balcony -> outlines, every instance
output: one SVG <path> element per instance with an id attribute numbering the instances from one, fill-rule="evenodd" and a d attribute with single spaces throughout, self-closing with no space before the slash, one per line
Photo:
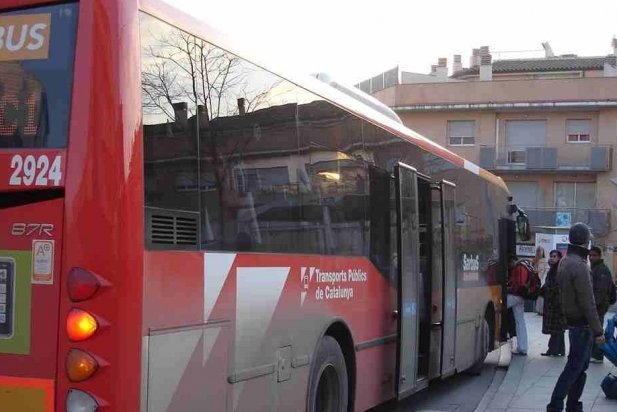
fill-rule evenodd
<path id="1" fill-rule="evenodd" d="M 521 207 L 527 213 L 532 228 L 543 227 L 557 229 L 557 228 L 567 230 L 573 223 L 580 222 L 586 223 L 591 228 L 593 236 L 606 236 L 610 230 L 610 209 L 590 209 L 568 208 L 529 208 Z"/>
<path id="2" fill-rule="evenodd" d="M 542 172 L 605 172 L 611 170 L 612 146 L 604 145 L 565 144 L 559 147 L 502 147 L 486 146 L 480 148 L 480 166 L 489 171 Z"/>

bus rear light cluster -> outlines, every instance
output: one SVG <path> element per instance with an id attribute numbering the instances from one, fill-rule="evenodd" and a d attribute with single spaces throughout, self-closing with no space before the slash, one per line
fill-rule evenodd
<path id="1" fill-rule="evenodd" d="M 73 308 L 70 311 L 67 317 L 67 322 L 66 326 L 69 339 L 74 342 L 83 341 L 92 337 L 99 327 L 99 323 L 95 316 L 84 310 Z"/>
<path id="2" fill-rule="evenodd" d="M 70 299 L 74 302 L 80 302 L 88 300 L 94 297 L 101 287 L 104 286 L 104 281 L 98 276 L 82 268 L 75 267 L 70 270 L 68 278 L 68 290 Z"/>
<path id="3" fill-rule="evenodd" d="M 81 382 L 86 380 L 96 373 L 99 368 L 99 361 L 89 353 L 79 349 L 71 349 L 68 354 L 66 360 L 66 372 L 70 381 L 75 382 Z"/>
<path id="4" fill-rule="evenodd" d="M 92 396 L 85 392 L 80 390 L 72 389 L 68 392 L 66 403 L 66 408 L 67 412 L 97 412 L 99 409 L 99 404 Z"/>

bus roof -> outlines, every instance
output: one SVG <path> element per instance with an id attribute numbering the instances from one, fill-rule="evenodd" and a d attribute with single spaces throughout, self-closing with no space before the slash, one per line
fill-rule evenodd
<path id="1" fill-rule="evenodd" d="M 292 83 L 313 93 L 345 110 L 350 112 L 429 152 L 446 160 L 454 165 L 477 175 L 490 183 L 500 187 L 509 193 L 507 186 L 501 178 L 483 169 L 446 148 L 399 123 L 384 114 L 354 98 L 319 80 L 306 74 L 299 74 L 296 69 L 284 62 L 269 56 L 257 56 L 252 52 L 210 25 L 192 16 L 161 0 L 139 0 L 143 11 L 195 36 L 200 37 L 231 53 L 239 56 L 279 76 Z"/>

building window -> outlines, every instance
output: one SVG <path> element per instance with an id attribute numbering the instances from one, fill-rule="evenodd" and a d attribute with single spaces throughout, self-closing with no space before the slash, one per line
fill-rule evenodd
<path id="1" fill-rule="evenodd" d="M 505 136 L 507 159 L 507 164 L 522 165 L 526 164 L 526 149 L 536 147 L 546 147 L 547 125 L 545 120 L 507 120 L 505 123 Z"/>
<path id="2" fill-rule="evenodd" d="M 281 167 L 263 168 L 238 168 L 234 170 L 234 176 L 236 185 L 236 189 L 240 192 L 255 192 L 259 190 L 274 190 L 280 187 L 286 186 L 290 184 L 288 169 L 285 165 Z"/>
<path id="3" fill-rule="evenodd" d="M 513 202 L 518 206 L 523 208 L 536 209 L 544 206 L 544 195 L 538 182 L 507 181 L 507 185 L 513 197 Z"/>
<path id="4" fill-rule="evenodd" d="M 557 182 L 555 185 L 555 208 L 562 208 L 591 209 L 595 208 L 596 200 L 596 183 L 564 182 Z"/>
<path id="5" fill-rule="evenodd" d="M 474 145 L 475 141 L 475 121 L 448 121 L 448 129 L 449 145 L 454 146 L 470 146 Z"/>
<path id="6" fill-rule="evenodd" d="M 581 119 L 577 120 L 566 120 L 566 129 L 567 139 L 568 143 L 589 143 L 590 139 L 591 121 L 588 119 Z"/>
<path id="7" fill-rule="evenodd" d="M 510 164 L 522 164 L 524 165 L 526 161 L 526 151 L 524 150 L 508 150 L 508 156 L 507 163 Z"/>

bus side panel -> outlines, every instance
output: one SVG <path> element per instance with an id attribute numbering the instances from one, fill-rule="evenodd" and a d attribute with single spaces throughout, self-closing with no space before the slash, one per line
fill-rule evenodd
<path id="1" fill-rule="evenodd" d="M 64 412 L 68 390 L 74 388 L 88 392 L 110 406 L 111 410 L 139 411 L 142 331 L 143 239 L 143 174 L 140 90 L 137 1 L 92 0 L 80 2 L 74 82 L 70 124 L 65 193 L 65 212 L 62 278 L 74 267 L 84 268 L 106 279 L 111 284 L 90 300 L 74 304 L 68 297 L 67 282 L 62 282 L 60 305 L 57 400 L 56 409 Z M 65 320 L 70 310 L 77 305 L 109 323 L 91 338 L 79 343 L 70 342 L 65 331 Z M 67 352 L 74 347 L 87 351 L 105 360 L 106 364 L 92 378 L 80 383 L 69 383 L 65 370 Z"/>
<path id="2" fill-rule="evenodd" d="M 483 327 L 486 310 L 491 305 L 496 306 L 498 295 L 494 293 L 498 284 L 494 274 L 497 269 L 499 257 L 497 216 L 490 200 L 490 185 L 484 181 L 478 181 L 476 177 L 467 173 L 460 173 L 457 180 L 456 200 L 458 212 L 455 234 L 456 252 L 455 256 L 458 275 L 457 304 L 456 365 L 458 371 L 462 371 L 474 365 L 483 355 Z"/>
<path id="3" fill-rule="evenodd" d="M 392 291 L 389 282 L 364 258 L 348 258 L 284 255 L 181 252 L 147 252 L 145 262 L 146 276 L 144 322 L 148 351 L 147 379 L 146 384 L 148 412 L 164 412 L 193 410 L 206 401 L 218 410 L 258 411 L 263 410 L 302 410 L 305 405 L 311 359 L 321 336 L 333 321 L 340 319 L 347 325 L 359 350 L 355 353 L 357 369 L 356 409 L 363 410 L 393 397 L 393 380 L 396 350 L 392 340 L 396 324 L 390 312 Z M 361 344 L 381 339 L 380 343 L 373 345 Z"/>

